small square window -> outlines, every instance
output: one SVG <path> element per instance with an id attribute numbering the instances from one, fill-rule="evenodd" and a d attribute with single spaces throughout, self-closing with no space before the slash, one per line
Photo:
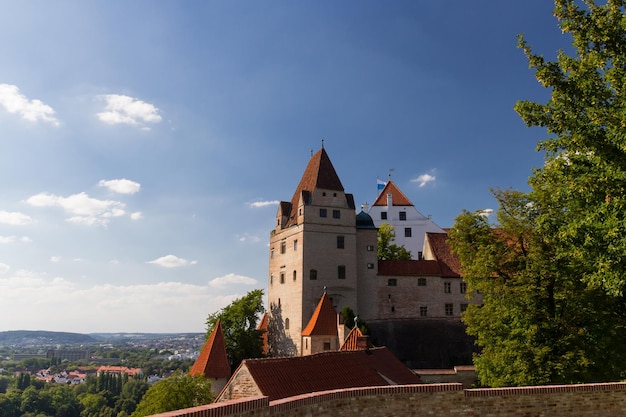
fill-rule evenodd
<path id="1" fill-rule="evenodd" d="M 426 286 L 427 284 L 427 279 L 422 277 L 423 278 L 418 278 L 418 286 Z"/>
<path id="2" fill-rule="evenodd" d="M 444 282 L 444 292 L 447 293 L 451 293 L 451 283 L 449 282 Z"/>
<path id="3" fill-rule="evenodd" d="M 324 342 L 323 345 L 323 350 L 330 350 L 331 348 L 331 343 L 329 342 Z"/>
<path id="4" fill-rule="evenodd" d="M 337 236 L 337 248 L 340 249 L 344 249 L 345 245 L 345 241 L 344 236 Z"/>
<path id="5" fill-rule="evenodd" d="M 333 218 L 338 219 L 341 217 L 341 213 L 340 210 L 333 210 Z"/>
<path id="6" fill-rule="evenodd" d="M 368 263 L 367 266 L 368 269 L 374 269 L 374 264 L 372 263 Z"/>
<path id="7" fill-rule="evenodd" d="M 405 237 L 411 237 L 412 235 L 412 229 L 410 228 L 406 228 L 405 227 L 404 232 Z"/>
<path id="8" fill-rule="evenodd" d="M 391 279 L 388 279 L 388 286 L 397 286 L 397 279 L 393 278 L 389 278 Z"/>
<path id="9" fill-rule="evenodd" d="M 322 207 L 319 211 L 320 215 L 320 217 L 325 218 L 327 217 L 327 209 L 323 208 Z"/>
<path id="10" fill-rule="evenodd" d="M 374 245 L 367 245 L 367 251 L 374 251 Z"/>
<path id="11" fill-rule="evenodd" d="M 345 265 L 339 265 L 338 268 L 338 279 L 345 279 L 346 277 L 346 270 Z"/>
<path id="12" fill-rule="evenodd" d="M 453 314 L 453 304 L 445 304 L 445 315 L 448 316 L 452 316 Z"/>
<path id="13" fill-rule="evenodd" d="M 381 219 L 382 220 L 386 220 L 387 218 L 387 213 L 388 212 L 384 211 L 380 213 Z"/>
<path id="14" fill-rule="evenodd" d="M 428 310 L 427 306 L 420 306 L 419 311 L 420 309 L 420 316 L 423 317 L 427 317 L 428 315 Z"/>
<path id="15" fill-rule="evenodd" d="M 406 221 L 406 212 L 399 212 L 399 220 L 402 221 Z"/>

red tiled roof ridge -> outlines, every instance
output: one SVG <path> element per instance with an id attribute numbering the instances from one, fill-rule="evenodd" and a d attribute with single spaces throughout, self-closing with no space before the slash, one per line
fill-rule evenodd
<path id="1" fill-rule="evenodd" d="M 190 375 L 204 375 L 208 378 L 230 378 L 231 371 L 226 352 L 225 341 L 222 329 L 221 320 L 218 319 L 212 332 L 202 349 L 200 354 L 194 363 L 190 371 Z"/>
<path id="2" fill-rule="evenodd" d="M 385 186 L 381 191 L 372 206 L 387 206 L 387 196 L 390 192 L 392 196 L 392 202 L 393 206 L 415 206 L 402 191 L 390 180 L 388 180 Z"/>
<path id="3" fill-rule="evenodd" d="M 442 277 L 462 277 L 460 259 L 453 253 L 448 241 L 448 233 L 442 233 L 426 232 L 426 238 L 434 256 L 440 266 Z"/>
<path id="4" fill-rule="evenodd" d="M 304 329 L 301 334 L 302 336 L 323 335 L 329 335 L 336 336 L 338 335 L 337 326 L 337 313 L 329 296 L 325 292 L 319 302 L 310 320 Z"/>

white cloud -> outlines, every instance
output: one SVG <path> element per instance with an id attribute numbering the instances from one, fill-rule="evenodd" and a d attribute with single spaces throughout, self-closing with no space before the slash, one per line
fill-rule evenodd
<path id="1" fill-rule="evenodd" d="M 0 244 L 7 244 L 19 242 L 20 243 L 31 243 L 32 241 L 33 240 L 28 237 L 24 236 L 20 237 L 16 236 L 0 236 Z"/>
<path id="2" fill-rule="evenodd" d="M 416 182 L 418 183 L 420 188 L 425 186 L 428 183 L 433 182 L 437 179 L 436 178 L 435 176 L 427 173 L 420 175 L 417 178 L 411 179 L 411 182 Z"/>
<path id="3" fill-rule="evenodd" d="M 242 242 L 246 242 L 257 243 L 261 241 L 261 240 L 258 236 L 252 235 L 250 235 L 246 233 L 246 234 L 239 236 L 238 237 L 239 241 Z"/>
<path id="4" fill-rule="evenodd" d="M 57 263 L 61 261 L 61 257 L 59 256 L 51 256 L 50 258 L 50 262 L 55 263 Z"/>
<path id="5" fill-rule="evenodd" d="M 0 224 L 4 224 L 20 226 L 29 224 L 34 223 L 33 219 L 29 216 L 25 214 L 17 212 L 0 211 Z"/>
<path id="6" fill-rule="evenodd" d="M 96 332 L 202 332 L 206 329 L 205 322 L 208 315 L 224 307 L 243 294 L 215 294 L 218 290 L 207 284 L 200 285 L 177 282 L 162 282 L 150 284 L 116 285 L 108 283 L 88 286 L 59 277 L 50 277 L 30 271 L 20 270 L 4 278 L 0 278 L 0 314 L 4 331 L 21 329 L 36 330 L 40 329 L 70 331 L 87 333 Z M 24 300 L 28 300 L 28 309 L 19 314 L 13 312 L 22 310 Z M 70 308 L 59 308 L 59 303 L 65 301 Z"/>
<path id="7" fill-rule="evenodd" d="M 140 190 L 141 186 L 139 183 L 126 179 L 115 179 L 111 180 L 102 180 L 97 184 L 101 187 L 105 187 L 111 191 L 122 194 L 135 194 Z"/>
<path id="8" fill-rule="evenodd" d="M 476 212 L 481 216 L 487 217 L 493 214 L 493 209 L 489 208 L 485 209 L 479 210 Z"/>
<path id="9" fill-rule="evenodd" d="M 213 279 L 209 283 L 210 286 L 216 288 L 225 288 L 230 286 L 239 284 L 252 286 L 258 284 L 258 281 L 252 278 L 231 273 L 224 276 Z"/>
<path id="10" fill-rule="evenodd" d="M 142 212 L 134 212 L 130 214 L 130 218 L 133 220 L 139 220 L 143 218 L 143 216 Z"/>
<path id="11" fill-rule="evenodd" d="M 97 113 L 97 117 L 103 122 L 109 124 L 123 124 L 136 125 L 144 127 L 143 123 L 159 123 L 162 119 L 159 113 L 159 109 L 153 105 L 132 97 L 124 95 L 113 94 L 97 96 L 100 99 L 106 102 L 105 111 Z"/>
<path id="12" fill-rule="evenodd" d="M 262 201 L 254 202 L 250 203 L 250 207 L 255 208 L 260 208 L 268 206 L 274 206 L 279 204 L 279 201 L 277 200 L 274 200 L 270 201 Z"/>
<path id="13" fill-rule="evenodd" d="M 3 274 L 9 271 L 10 270 L 10 266 L 6 264 L 2 263 L 0 263 L 0 274 Z"/>
<path id="14" fill-rule="evenodd" d="M 167 268 L 172 268 L 193 265 L 197 263 L 197 261 L 190 261 L 183 258 L 180 258 L 174 255 L 168 255 L 161 257 L 151 261 L 146 262 Z"/>
<path id="15" fill-rule="evenodd" d="M 54 117 L 55 111 L 48 105 L 37 99 L 30 100 L 19 92 L 18 86 L 7 84 L 0 84 L 0 104 L 10 113 L 20 115 L 25 120 L 32 122 L 36 122 L 40 120 L 50 123 L 54 126 L 60 126 L 59 121 Z"/>
<path id="16" fill-rule="evenodd" d="M 68 197 L 64 197 L 46 193 L 40 193 L 30 197 L 25 201 L 29 204 L 36 207 L 58 207 L 62 208 L 73 216 L 67 219 L 69 222 L 91 226 L 94 225 L 101 225 L 106 226 L 111 218 L 123 216 L 125 213 L 125 204 L 121 202 L 112 200 L 101 200 L 89 197 L 86 193 L 82 192 Z"/>

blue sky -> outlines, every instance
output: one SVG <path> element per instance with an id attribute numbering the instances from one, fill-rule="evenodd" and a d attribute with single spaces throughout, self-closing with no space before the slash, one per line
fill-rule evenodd
<path id="1" fill-rule="evenodd" d="M 262 1 L 26 1 L 4 1 L 0 22 L 0 179 L 0 330 L 37 329 L 83 332 L 204 332 L 206 316 L 252 289 L 267 287 L 268 241 L 279 200 L 289 200 L 311 155 L 323 142 L 344 186 L 359 205 L 376 199 L 376 179 L 390 176 L 423 214 L 431 214 L 438 225 L 449 228 L 462 210 L 496 209 L 489 187 L 527 189 L 527 178 L 543 158 L 534 149 L 546 132 L 525 127 L 512 108 L 517 99 L 546 101 L 549 93 L 537 83 L 521 51 L 516 48 L 516 34 L 525 33 L 530 45 L 550 59 L 569 44 L 551 13 L 554 4 L 546 0 L 457 2 L 429 1 Z"/>

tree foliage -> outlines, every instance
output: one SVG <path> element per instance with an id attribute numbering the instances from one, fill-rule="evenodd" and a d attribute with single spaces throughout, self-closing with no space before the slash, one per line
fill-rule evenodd
<path id="1" fill-rule="evenodd" d="M 399 246 L 394 243 L 395 239 L 395 228 L 386 222 L 381 224 L 378 230 L 378 250 L 377 254 L 379 260 L 411 260 L 411 253 L 403 246 Z"/>
<path id="2" fill-rule="evenodd" d="M 243 359 L 250 358 L 257 358 L 263 356 L 263 350 L 262 331 L 256 329 L 261 315 L 265 310 L 263 306 L 263 290 L 257 289 L 249 292 L 241 298 L 235 300 L 227 306 L 216 312 L 209 315 L 207 319 L 207 337 L 211 334 L 218 320 L 220 320 L 224 334 L 226 349 L 233 370 L 237 368 Z"/>
<path id="3" fill-rule="evenodd" d="M 169 378 L 159 381 L 150 387 L 141 400 L 131 417 L 140 417 L 208 404 L 213 401 L 213 395 L 211 391 L 211 382 L 203 376 L 193 376 L 177 371 Z"/>
<path id="4" fill-rule="evenodd" d="M 525 53 L 538 81 L 552 92 L 546 104 L 521 101 L 514 107 L 527 125 L 545 128 L 549 136 L 537 146 L 547 156 L 544 166 L 535 170 L 529 180 L 532 190 L 528 193 L 495 190 L 494 194 L 500 205 L 497 224 L 491 224 L 481 214 L 465 212 L 458 217 L 450 233 L 451 243 L 462 264 L 464 276 L 471 288 L 483 294 L 484 306 L 470 306 L 463 319 L 482 349 L 475 362 L 481 383 L 493 386 L 601 381 L 622 379 L 626 368 L 626 322 L 623 293 L 626 286 L 626 117 L 626 29 L 625 1 L 611 0 L 597 6 L 593 1 L 555 0 L 555 14 L 564 33 L 571 35 L 573 55 L 560 50 L 555 62 L 550 62 L 534 52 L 522 35 L 518 45 Z"/>

